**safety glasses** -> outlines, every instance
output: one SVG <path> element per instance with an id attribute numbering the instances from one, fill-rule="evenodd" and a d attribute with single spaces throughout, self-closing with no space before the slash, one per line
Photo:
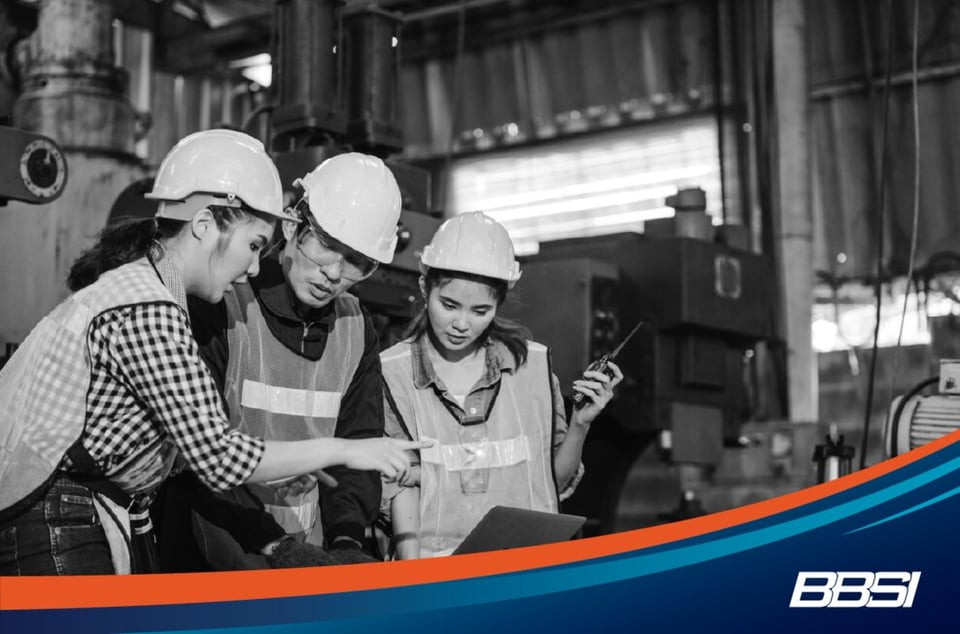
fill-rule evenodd
<path id="1" fill-rule="evenodd" d="M 358 252 L 343 244 L 316 227 L 310 227 L 304 231 L 300 232 L 296 239 L 296 246 L 302 256 L 317 267 L 322 269 L 336 263 L 340 264 L 342 277 L 354 282 L 361 281 L 373 273 L 378 266 L 378 262 Z"/>

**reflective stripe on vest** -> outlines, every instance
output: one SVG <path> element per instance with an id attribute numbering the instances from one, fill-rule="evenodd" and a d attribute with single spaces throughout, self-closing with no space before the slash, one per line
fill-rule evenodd
<path id="1" fill-rule="evenodd" d="M 440 556 L 452 552 L 492 506 L 501 505 L 551 512 L 560 510 L 552 469 L 553 409 L 547 348 L 534 342 L 528 342 L 528 361 L 514 372 L 502 372 L 499 393 L 486 423 L 461 426 L 444 405 L 431 386 L 421 390 L 414 389 L 412 343 L 402 342 L 382 353 L 381 360 L 385 383 L 406 427 L 415 438 L 436 439 L 434 447 L 421 451 L 420 539 L 421 557 Z"/>
<path id="2" fill-rule="evenodd" d="M 421 462 L 438 464 L 448 471 L 460 471 L 468 469 L 508 467 L 529 460 L 531 456 L 527 436 L 521 436 L 497 441 L 472 442 L 450 445 L 437 445 L 421 450 Z"/>
<path id="3" fill-rule="evenodd" d="M 0 510 L 8 508 L 33 492 L 56 470 L 69 447 L 81 436 L 86 420 L 86 396 L 90 381 L 90 370 L 87 357 L 87 333 L 91 322 L 103 312 L 123 306 L 154 302 L 177 303 L 147 260 L 141 259 L 103 274 L 96 282 L 72 295 L 61 303 L 36 326 L 0 372 L 0 483 Z M 147 485 L 156 485 L 152 477 Z"/>
<path id="4" fill-rule="evenodd" d="M 340 409 L 341 394 L 337 392 L 327 392 L 274 386 L 245 378 L 241 392 L 241 405 L 245 408 L 295 416 L 325 418 L 336 418 Z"/>
<path id="5" fill-rule="evenodd" d="M 334 436 L 342 395 L 350 384 L 362 358 L 365 341 L 363 317 L 357 299 L 348 293 L 335 298 L 336 319 L 328 335 L 322 357 L 315 362 L 290 350 L 273 336 L 251 287 L 246 284 L 234 284 L 234 291 L 225 296 L 228 319 L 228 341 L 229 353 L 224 390 L 232 425 L 245 432 L 269 440 L 291 441 Z M 259 498 L 288 532 L 305 532 L 315 528 L 311 541 L 318 543 L 319 529 L 316 488 L 310 503 L 306 503 L 303 496 L 280 497 L 272 487 L 264 485 L 248 485 L 249 489 Z"/>

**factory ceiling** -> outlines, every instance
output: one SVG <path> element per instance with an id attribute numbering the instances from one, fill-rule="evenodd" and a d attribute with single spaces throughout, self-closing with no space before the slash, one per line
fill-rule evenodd
<path id="1" fill-rule="evenodd" d="M 404 55 L 406 59 L 450 55 L 456 48 L 456 26 L 463 12 L 468 26 L 465 38 L 467 47 L 483 45 L 532 33 L 564 28 L 586 20 L 611 17 L 657 5 L 674 3 L 678 0 L 577 0 L 559 3 L 540 0 L 353 0 L 346 0 L 341 4 L 347 12 L 371 9 L 393 13 L 402 18 Z M 226 61 L 269 51 L 271 40 L 272 16 L 276 3 L 256 0 L 114 0 L 116 16 L 124 23 L 149 30 L 155 34 L 158 66 L 167 72 L 184 73 L 213 70 Z"/>

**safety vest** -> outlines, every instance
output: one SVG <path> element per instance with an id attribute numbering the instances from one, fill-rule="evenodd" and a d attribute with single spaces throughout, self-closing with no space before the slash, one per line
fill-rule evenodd
<path id="1" fill-rule="evenodd" d="M 35 327 L 0 372 L 0 502 L 0 510 L 9 508 L 41 487 L 57 469 L 69 448 L 82 436 L 86 420 L 86 399 L 91 377 L 87 346 L 88 329 L 92 321 L 105 311 L 136 304 L 160 302 L 177 303 L 150 263 L 144 258 L 105 273 L 95 282 L 65 299 Z M 134 458 L 139 464 L 152 465 L 149 473 L 140 472 L 134 480 L 117 481 L 120 488 L 132 495 L 157 486 L 169 469 L 170 447 L 163 443 L 156 443 Z"/>
<path id="2" fill-rule="evenodd" d="M 435 439 L 434 446 L 421 450 L 420 517 L 420 557 L 449 555 L 493 506 L 500 505 L 557 513 L 559 506 L 552 465 L 553 407 L 547 347 L 528 341 L 528 361 L 514 371 L 501 373 L 499 391 L 486 422 L 462 425 L 442 402 L 432 386 L 416 390 L 414 383 L 412 342 L 404 340 L 381 354 L 382 370 L 386 386 L 397 410 L 414 439 Z"/>
<path id="3" fill-rule="evenodd" d="M 234 284 L 234 292 L 225 296 L 227 309 L 229 358 L 225 380 L 225 396 L 232 424 L 243 432 L 270 440 L 287 441 L 334 437 L 342 396 L 359 366 L 365 343 L 363 316 L 357 299 L 347 293 L 334 299 L 335 318 L 321 358 L 314 361 L 294 353 L 273 336 L 250 286 L 246 284 Z M 269 485 L 247 485 L 288 533 L 305 535 L 313 543 L 322 544 L 322 527 L 319 521 L 318 487 L 302 495 L 282 497 Z"/>

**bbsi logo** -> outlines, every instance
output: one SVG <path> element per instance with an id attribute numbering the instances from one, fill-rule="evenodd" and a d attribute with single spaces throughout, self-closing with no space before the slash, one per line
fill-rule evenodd
<path id="1" fill-rule="evenodd" d="M 907 572 L 897 571 L 871 572 L 867 571 L 847 572 L 818 571 L 814 572 L 805 571 L 798 574 L 789 607 L 829 608 L 885 608 L 912 607 L 921 575 L 920 571 Z"/>

